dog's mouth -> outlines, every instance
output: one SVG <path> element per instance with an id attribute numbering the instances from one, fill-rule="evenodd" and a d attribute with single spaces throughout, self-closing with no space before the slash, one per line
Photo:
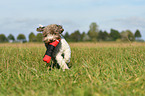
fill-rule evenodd
<path id="1" fill-rule="evenodd" d="M 55 41 L 54 37 L 55 39 L 55 35 L 49 34 L 48 34 L 44 36 L 43 41 L 48 43 L 51 42 Z"/>

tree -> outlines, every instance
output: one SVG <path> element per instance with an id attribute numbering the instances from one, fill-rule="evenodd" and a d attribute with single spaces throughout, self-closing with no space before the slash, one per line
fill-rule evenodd
<path id="1" fill-rule="evenodd" d="M 87 35 L 84 31 L 81 35 L 81 41 L 90 41 L 90 37 L 88 35 L 88 33 Z"/>
<path id="2" fill-rule="evenodd" d="M 84 31 L 81 35 L 81 41 L 83 41 L 83 39 L 86 34 Z"/>
<path id="3" fill-rule="evenodd" d="M 38 42 L 42 42 L 43 35 L 41 34 L 43 33 L 38 33 L 36 36 L 37 43 Z"/>
<path id="4" fill-rule="evenodd" d="M 89 34 L 86 34 L 84 35 L 82 40 L 85 41 L 90 41 L 91 40 L 89 36 L 87 35 Z"/>
<path id="5" fill-rule="evenodd" d="M 15 39 L 13 35 L 12 34 L 8 34 L 10 35 L 6 38 L 9 40 L 15 41 Z"/>
<path id="6" fill-rule="evenodd" d="M 76 31 L 70 35 L 71 42 L 72 41 L 73 41 L 77 42 L 81 40 L 81 35 L 78 29 L 77 31 Z"/>
<path id="7" fill-rule="evenodd" d="M 68 32 L 66 32 L 64 36 L 65 39 L 69 41 L 69 38 L 70 36 Z"/>
<path id="8" fill-rule="evenodd" d="M 119 34 L 121 34 L 121 40 L 124 41 L 128 41 L 128 36 L 127 32 L 123 31 Z"/>
<path id="9" fill-rule="evenodd" d="M 115 41 L 118 39 L 120 39 L 120 37 L 121 37 L 119 32 L 117 30 L 113 29 L 111 29 L 110 36 L 114 42 Z"/>
<path id="10" fill-rule="evenodd" d="M 98 34 L 98 40 L 101 41 L 103 40 L 104 41 L 108 39 L 109 39 L 109 35 L 105 30 L 104 33 L 101 29 Z"/>
<path id="11" fill-rule="evenodd" d="M 92 41 L 96 41 L 97 39 L 97 38 L 99 31 L 98 26 L 94 21 L 92 24 L 91 22 L 90 28 L 88 32 L 88 34 Z"/>
<path id="12" fill-rule="evenodd" d="M 105 39 L 104 34 L 101 29 L 98 34 L 98 40 L 101 41 Z"/>
<path id="13" fill-rule="evenodd" d="M 69 38 L 69 33 L 67 31 L 64 36 L 65 38 Z"/>
<path id="14" fill-rule="evenodd" d="M 36 42 L 36 37 L 34 33 L 32 31 L 29 35 L 29 42 Z"/>
<path id="15" fill-rule="evenodd" d="M 128 38 L 130 41 L 134 41 L 135 39 L 135 38 L 133 34 L 130 30 L 126 30 L 127 34 L 128 34 Z"/>
<path id="16" fill-rule="evenodd" d="M 107 31 L 104 31 L 104 40 L 109 40 L 109 33 L 108 35 Z"/>
<path id="17" fill-rule="evenodd" d="M 137 38 L 140 38 L 141 36 L 141 34 L 139 30 L 137 29 L 134 35 L 136 39 Z"/>
<path id="18" fill-rule="evenodd" d="M 26 40 L 26 38 L 24 34 L 20 34 L 17 36 L 17 40 Z"/>
<path id="19" fill-rule="evenodd" d="M 127 31 L 122 31 L 121 33 L 121 37 L 122 41 L 134 41 L 135 39 L 134 35 L 133 34 L 130 30 L 125 30 Z"/>
<path id="20" fill-rule="evenodd" d="M 0 42 L 6 42 L 7 40 L 6 36 L 4 34 L 0 34 Z"/>
<path id="21" fill-rule="evenodd" d="M 71 40 L 70 36 L 68 32 L 66 32 L 64 36 L 64 37 L 67 41 L 71 41 Z"/>

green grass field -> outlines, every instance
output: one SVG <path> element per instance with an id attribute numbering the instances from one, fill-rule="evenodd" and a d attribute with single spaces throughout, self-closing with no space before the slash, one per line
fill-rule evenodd
<path id="1" fill-rule="evenodd" d="M 0 96 L 145 96 L 145 43 L 70 43 L 71 48 L 72 52 L 72 56 L 70 65 L 72 65 L 71 69 L 63 72 L 61 69 L 57 69 L 55 68 L 50 71 L 46 66 L 46 64 L 42 60 L 46 49 L 43 44 L 38 44 L 26 43 L 24 44 L 0 44 Z"/>

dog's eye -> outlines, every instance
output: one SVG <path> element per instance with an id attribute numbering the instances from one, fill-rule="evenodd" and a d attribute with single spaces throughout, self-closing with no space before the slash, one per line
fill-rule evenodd
<path id="1" fill-rule="evenodd" d="M 47 35 L 42 35 L 45 37 L 47 37 Z"/>

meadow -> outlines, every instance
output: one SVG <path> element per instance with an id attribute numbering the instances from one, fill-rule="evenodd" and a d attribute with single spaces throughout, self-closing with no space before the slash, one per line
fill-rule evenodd
<path id="1" fill-rule="evenodd" d="M 0 96 L 145 96 L 145 43 L 135 43 L 137 42 L 129 43 L 109 43 L 106 42 L 102 43 L 69 43 L 71 47 L 72 55 L 70 65 L 71 66 L 70 70 L 63 71 L 55 68 L 51 70 L 48 69 L 45 62 L 41 61 L 46 50 L 43 44 L 39 43 L 9 44 L 10 43 L 4 44 L 0 44 Z"/>

